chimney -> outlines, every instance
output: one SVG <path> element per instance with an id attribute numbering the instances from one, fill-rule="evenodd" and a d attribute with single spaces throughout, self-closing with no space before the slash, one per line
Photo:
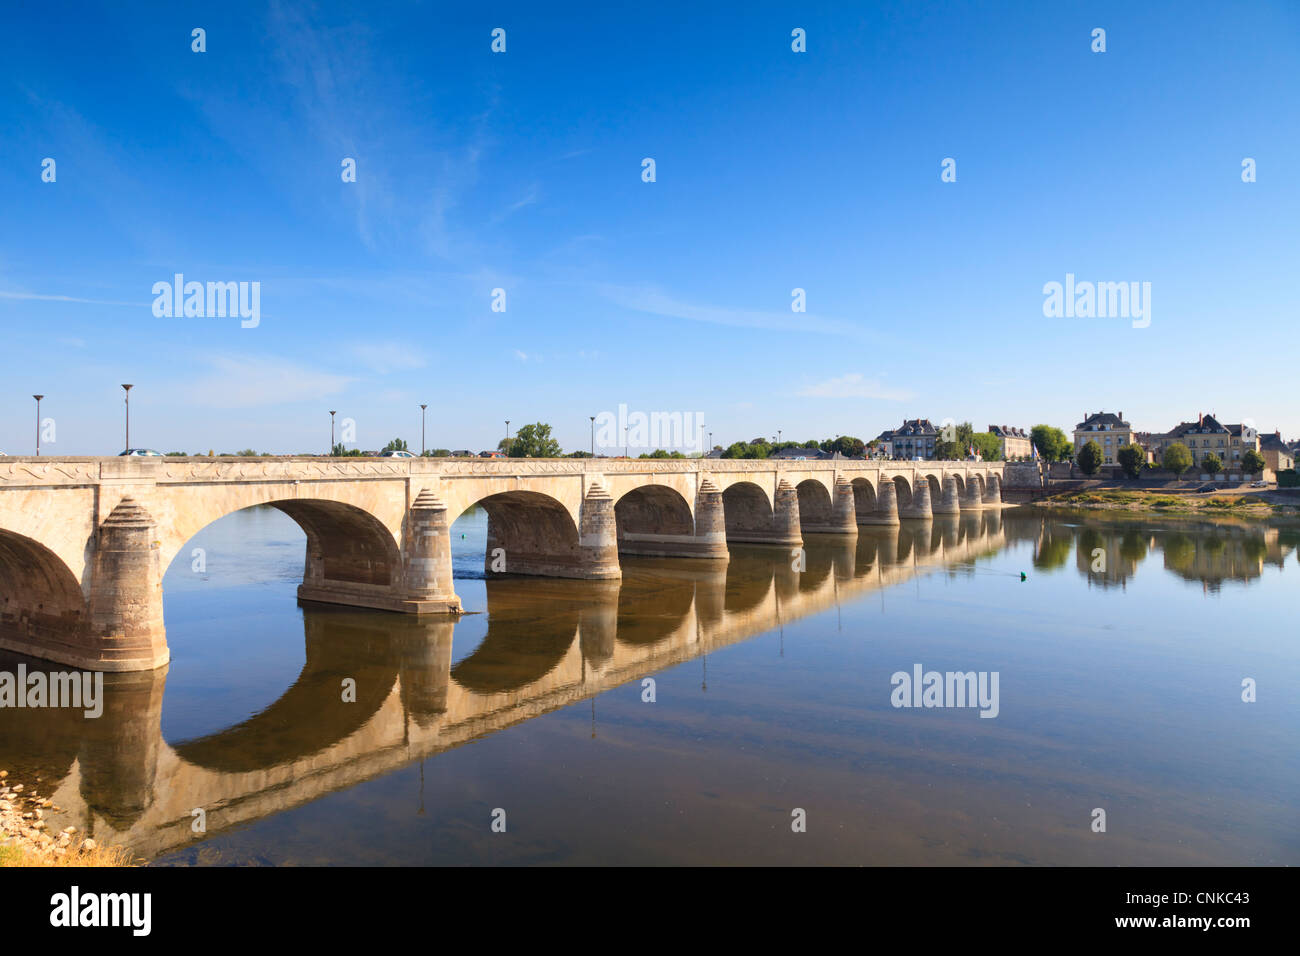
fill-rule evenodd
<path id="1" fill-rule="evenodd" d="M 1121 410 L 1119 413 L 1118 411 L 1118 417 L 1122 423 L 1123 419 L 1123 414 Z"/>
<path id="2" fill-rule="evenodd" d="M 1198 427 L 1202 424 L 1203 420 L 1203 413 L 1198 413 Z"/>

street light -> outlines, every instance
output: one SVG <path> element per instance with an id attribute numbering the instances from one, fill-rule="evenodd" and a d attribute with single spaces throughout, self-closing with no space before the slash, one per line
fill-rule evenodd
<path id="1" fill-rule="evenodd" d="M 506 435 L 505 453 L 508 457 L 510 449 L 510 432 L 509 428 L 510 420 L 505 420 Z"/>
<path id="2" fill-rule="evenodd" d="M 39 394 L 33 395 L 36 402 L 36 455 L 40 457 L 40 401 L 44 396 Z"/>
<path id="3" fill-rule="evenodd" d="M 589 416 L 591 424 L 591 455 L 594 460 L 594 422 L 595 416 Z"/>
<path id="4" fill-rule="evenodd" d="M 122 384 L 125 394 L 125 440 L 126 438 L 125 450 L 130 451 L 129 430 L 129 392 L 133 385 L 131 384 Z"/>
<path id="5" fill-rule="evenodd" d="M 421 451 L 421 457 L 423 457 L 425 453 L 425 411 L 427 408 L 427 404 L 422 404 L 420 405 L 422 412 Z"/>
<path id="6" fill-rule="evenodd" d="M 336 414 L 336 410 L 330 410 L 331 422 L 331 434 L 329 450 L 329 456 L 334 456 L 335 452 L 335 446 L 334 437 L 335 433 L 334 424 L 334 418 Z"/>

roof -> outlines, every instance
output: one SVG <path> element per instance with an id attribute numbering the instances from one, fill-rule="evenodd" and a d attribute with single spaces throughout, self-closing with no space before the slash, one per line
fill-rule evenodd
<path id="1" fill-rule="evenodd" d="M 890 433 L 890 437 L 921 437 L 937 435 L 938 431 L 928 419 L 921 419 L 904 420 L 902 426 Z"/>
<path id="2" fill-rule="evenodd" d="M 1279 451 L 1290 452 L 1292 449 L 1275 434 L 1268 434 L 1260 436 L 1260 444 L 1261 450 Z"/>
<path id="3" fill-rule="evenodd" d="M 1004 437 L 1029 438 L 1029 434 L 1023 429 L 1012 426 L 998 425 L 988 425 L 988 431 L 998 437 Z"/>
<path id="4" fill-rule="evenodd" d="M 1105 426 L 1128 428 L 1128 423 L 1122 420 L 1120 416 L 1114 413 L 1098 412 L 1087 416 L 1084 421 L 1076 425 L 1076 430 L 1100 430 Z"/>

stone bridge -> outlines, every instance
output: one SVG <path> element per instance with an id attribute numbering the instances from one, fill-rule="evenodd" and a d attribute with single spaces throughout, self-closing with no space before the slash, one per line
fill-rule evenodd
<path id="1" fill-rule="evenodd" d="M 255 505 L 272 505 L 298 522 L 308 538 L 301 600 L 422 614 L 460 612 L 451 572 L 449 525 L 473 505 L 488 512 L 486 574 L 619 579 L 619 553 L 726 561 L 729 541 L 800 547 L 805 534 L 856 535 L 859 525 L 895 525 L 903 518 L 925 519 L 1001 506 L 1002 463 L 940 462 L 583 459 L 87 458 L 0 458 L 0 647 L 82 668 L 109 671 L 148 670 L 168 662 L 162 598 L 162 574 L 196 533 L 227 514 Z"/>
<path id="2" fill-rule="evenodd" d="M 70 707 L 0 712 L 0 766 L 34 768 L 59 811 L 46 810 L 52 833 L 72 824 L 105 845 L 122 843 L 148 858 L 205 839 L 191 830 L 196 807 L 205 810 L 208 837 L 315 799 L 764 633 L 929 573 L 965 573 L 1007 543 L 1000 510 L 864 530 L 856 539 L 843 537 L 810 542 L 802 572 L 784 551 L 742 546 L 730 564 L 680 560 L 637 563 L 622 580 L 544 582 L 515 577 L 486 582 L 488 629 L 473 651 L 453 664 L 457 618 L 446 616 L 381 617 L 341 608 L 310 608 L 304 614 L 305 664 L 296 681 L 272 704 L 249 720 L 197 739 L 168 744 L 160 729 L 167 668 L 106 677 L 104 715 L 91 721 Z M 356 679 L 357 701 L 345 704 L 338 690 L 341 673 Z M 547 613 L 537 614 L 541 587 Z"/>

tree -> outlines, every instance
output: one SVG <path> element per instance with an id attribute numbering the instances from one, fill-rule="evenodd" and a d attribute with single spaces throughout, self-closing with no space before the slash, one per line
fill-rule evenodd
<path id="1" fill-rule="evenodd" d="M 1187 446 L 1180 442 L 1174 442 L 1163 452 L 1162 463 L 1165 469 L 1173 472 L 1176 476 L 1180 476 L 1192 466 L 1193 462 L 1191 453 Z"/>
<path id="2" fill-rule="evenodd" d="M 1244 471 L 1249 474 L 1260 474 L 1266 466 L 1266 461 L 1262 455 L 1255 449 L 1248 449 L 1242 457 L 1242 466 Z"/>
<path id="3" fill-rule="evenodd" d="M 1201 463 L 1202 470 L 1208 475 L 1213 476 L 1217 474 L 1223 470 L 1223 464 L 1221 459 L 1215 454 L 1211 452 L 1205 455 Z"/>
<path id="4" fill-rule="evenodd" d="M 1103 461 L 1103 453 L 1100 445 L 1094 440 L 1089 440 L 1080 451 L 1077 459 L 1080 467 L 1086 475 L 1093 475 L 1098 471 Z"/>
<path id="5" fill-rule="evenodd" d="M 450 457 L 450 450 L 443 448 L 425 450 L 423 454 L 424 457 L 436 457 L 434 458 Z"/>
<path id="6" fill-rule="evenodd" d="M 361 457 L 363 452 L 359 449 L 347 449 L 342 442 L 335 444 L 332 452 L 333 456 L 340 457 Z"/>
<path id="7" fill-rule="evenodd" d="M 865 446 L 863 441 L 855 437 L 842 435 L 834 439 L 821 443 L 821 449 L 832 453 L 837 452 L 846 457 L 853 458 L 860 457 L 863 453 Z"/>
<path id="8" fill-rule="evenodd" d="M 1037 449 L 1041 457 L 1048 462 L 1069 460 L 1073 449 L 1070 441 L 1063 431 L 1058 428 L 1044 424 L 1034 425 L 1031 431 L 1031 442 Z"/>
<path id="9" fill-rule="evenodd" d="M 1001 442 L 998 437 L 988 432 L 973 434 L 973 444 L 978 455 L 985 461 L 998 461 L 1001 457 Z"/>
<path id="10" fill-rule="evenodd" d="M 551 437 L 551 425 L 539 422 L 521 427 L 510 445 L 508 455 L 512 458 L 555 458 L 562 457 L 562 450 L 558 442 Z"/>
<path id="11" fill-rule="evenodd" d="M 1137 478 L 1141 472 L 1146 462 L 1146 450 L 1136 443 L 1130 443 L 1119 448 L 1117 455 L 1117 461 L 1122 467 L 1125 474 L 1130 478 Z"/>
<path id="12" fill-rule="evenodd" d="M 409 450 L 406 441 L 400 438 L 393 438 L 381 451 L 385 452 L 390 451 L 405 451 Z"/>

